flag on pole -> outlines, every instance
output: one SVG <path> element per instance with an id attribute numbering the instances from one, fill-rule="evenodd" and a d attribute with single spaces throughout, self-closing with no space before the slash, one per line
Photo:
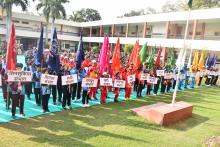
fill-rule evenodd
<path id="1" fill-rule="evenodd" d="M 136 51 L 135 56 L 133 62 L 134 66 L 134 70 L 137 70 L 139 68 L 141 63 L 140 58 L 140 49 L 139 42 L 138 39 L 135 45 Z"/>
<path id="2" fill-rule="evenodd" d="M 213 67 L 215 67 L 217 60 L 218 57 L 217 54 L 213 64 Z"/>
<path id="3" fill-rule="evenodd" d="M 188 3 L 189 8 L 191 9 L 192 7 L 193 0 L 189 0 Z"/>
<path id="4" fill-rule="evenodd" d="M 134 46 L 131 54 L 129 60 L 129 64 L 133 63 L 133 65 L 136 57 L 137 51 L 138 46 L 139 48 L 139 41 L 137 40 Z"/>
<path id="5" fill-rule="evenodd" d="M 146 60 L 148 54 L 147 49 L 148 47 L 146 42 L 142 47 L 140 51 L 140 59 L 141 63 L 144 63 Z"/>
<path id="6" fill-rule="evenodd" d="M 109 64 L 110 58 L 110 53 L 109 48 L 110 50 L 109 45 L 109 39 L 107 35 L 104 40 L 100 55 L 99 60 L 100 65 L 100 69 L 101 73 L 106 72 Z"/>
<path id="7" fill-rule="evenodd" d="M 198 66 L 198 64 L 199 52 L 195 52 L 193 61 L 192 65 L 192 69 L 196 71 Z"/>
<path id="8" fill-rule="evenodd" d="M 149 55 L 146 61 L 147 64 L 149 69 L 152 69 L 154 65 L 154 61 L 155 53 L 156 46 L 155 46 L 152 51 L 150 55 L 150 57 Z"/>
<path id="9" fill-rule="evenodd" d="M 213 55 L 208 64 L 208 68 L 210 68 L 214 66 L 215 59 L 215 55 Z"/>
<path id="10" fill-rule="evenodd" d="M 161 46 L 158 52 L 156 60 L 154 64 L 154 68 L 158 68 L 160 66 L 160 62 L 161 52 Z"/>
<path id="11" fill-rule="evenodd" d="M 170 71 L 175 63 L 174 49 L 173 47 L 172 50 L 170 54 L 167 66 Z"/>
<path id="12" fill-rule="evenodd" d="M 59 48 L 57 35 L 56 28 L 54 30 L 52 42 L 51 41 L 52 45 L 51 43 L 50 53 L 48 61 L 48 68 L 49 68 L 53 71 L 58 72 L 60 69 L 60 64 L 59 51 L 58 53 Z"/>
<path id="13" fill-rule="evenodd" d="M 114 51 L 112 59 L 112 69 L 115 73 L 120 71 L 120 39 L 118 38 Z"/>
<path id="14" fill-rule="evenodd" d="M 16 41 L 15 28 L 14 23 L 12 23 L 11 28 L 11 30 L 7 46 L 6 61 L 6 69 L 9 70 L 14 70 L 16 69 L 17 57 Z"/>
<path id="15" fill-rule="evenodd" d="M 206 57 L 205 67 L 207 68 L 209 63 L 210 57 L 209 53 L 207 59 Z"/>
<path id="16" fill-rule="evenodd" d="M 198 68 L 201 72 L 203 70 L 205 61 L 205 54 L 204 49 L 201 54 L 200 60 L 199 61 Z"/>
<path id="17" fill-rule="evenodd" d="M 78 71 L 81 67 L 81 65 L 84 60 L 84 51 L 82 37 L 82 31 L 80 34 L 80 40 L 78 45 L 78 49 L 76 55 L 76 69 L 78 69 Z"/>
<path id="18" fill-rule="evenodd" d="M 35 60 L 34 61 L 35 65 L 37 65 L 42 64 L 43 54 L 44 43 L 43 42 L 43 35 L 44 31 L 42 26 L 41 31 L 41 32 L 37 47 L 37 51 L 35 55 Z"/>

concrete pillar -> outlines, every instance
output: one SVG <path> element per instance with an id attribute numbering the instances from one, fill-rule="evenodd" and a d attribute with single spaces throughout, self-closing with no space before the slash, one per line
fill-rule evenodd
<path id="1" fill-rule="evenodd" d="M 193 31 L 192 36 L 192 40 L 194 40 L 196 36 L 196 32 L 198 24 L 198 20 L 194 20 Z"/>
<path id="2" fill-rule="evenodd" d="M 147 26 L 147 22 L 144 23 L 143 33 L 142 37 L 145 38 L 146 34 Z"/>
<path id="3" fill-rule="evenodd" d="M 128 37 L 129 29 L 129 24 L 127 22 L 126 29 L 126 39 Z"/>
<path id="4" fill-rule="evenodd" d="M 204 39 L 205 32 L 206 24 L 207 23 L 203 22 L 202 25 L 201 37 L 199 38 Z"/>
<path id="5" fill-rule="evenodd" d="M 165 63 L 166 51 L 166 47 L 162 47 L 162 53 L 161 51 L 162 60 L 162 64 L 164 67 Z M 170 27 L 170 23 L 168 20 L 166 23 L 166 28 L 164 38 L 168 38 Z"/>

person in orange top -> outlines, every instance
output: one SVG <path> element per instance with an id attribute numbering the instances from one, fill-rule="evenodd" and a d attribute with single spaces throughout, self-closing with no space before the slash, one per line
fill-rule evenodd
<path id="1" fill-rule="evenodd" d="M 92 60 L 92 64 L 89 68 L 89 73 L 90 71 L 89 76 L 90 78 L 97 79 L 98 77 L 98 71 L 97 67 L 96 62 L 95 60 Z M 96 95 L 97 87 L 91 87 L 89 93 L 89 97 L 92 99 L 96 99 L 97 101 Z"/>
<path id="2" fill-rule="evenodd" d="M 115 96 L 114 97 L 114 102 L 118 102 L 118 98 L 120 90 L 120 88 L 118 87 L 114 87 L 114 91 L 113 91 Z M 116 80 L 121 80 L 122 78 L 120 72 L 117 72 L 113 78 L 113 82 Z"/>
<path id="3" fill-rule="evenodd" d="M 126 79 L 125 92 L 125 99 L 129 99 L 132 91 L 133 85 L 134 87 L 134 82 L 129 83 L 128 80 L 127 76 L 128 78 L 128 76 L 133 74 L 132 67 L 129 67 L 129 68 L 126 74 Z"/>
<path id="4" fill-rule="evenodd" d="M 101 95 L 100 102 L 101 104 L 105 104 L 106 103 L 106 99 L 108 95 L 108 88 L 110 87 L 106 86 L 100 86 Z M 104 78 L 108 78 L 107 72 L 104 72 L 102 76 Z"/>

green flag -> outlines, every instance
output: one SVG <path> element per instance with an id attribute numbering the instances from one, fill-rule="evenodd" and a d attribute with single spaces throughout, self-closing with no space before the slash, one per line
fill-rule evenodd
<path id="1" fill-rule="evenodd" d="M 155 54 L 156 46 L 155 46 L 152 51 L 150 55 L 150 57 L 149 55 L 146 61 L 147 65 L 148 65 L 148 69 L 152 69 L 154 66 L 154 60 Z"/>
<path id="2" fill-rule="evenodd" d="M 145 62 L 148 54 L 147 51 L 147 49 L 148 47 L 146 42 L 142 47 L 140 51 L 140 59 L 141 63 Z"/>
<path id="3" fill-rule="evenodd" d="M 191 9 L 192 8 L 192 4 L 193 0 L 189 0 L 188 3 L 189 8 Z"/>
<path id="4" fill-rule="evenodd" d="M 176 61 L 175 59 L 174 52 L 174 48 L 172 48 L 169 58 L 167 65 L 167 67 L 170 71 L 171 70 Z"/>

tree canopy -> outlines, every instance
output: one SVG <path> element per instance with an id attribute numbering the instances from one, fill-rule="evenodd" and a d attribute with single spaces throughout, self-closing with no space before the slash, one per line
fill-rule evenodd
<path id="1" fill-rule="evenodd" d="M 71 20 L 77 22 L 85 22 L 94 21 L 101 20 L 101 18 L 100 14 L 97 10 L 89 8 L 84 9 L 83 7 L 83 9 L 73 12 L 72 15 L 69 16 L 69 20 Z"/>

